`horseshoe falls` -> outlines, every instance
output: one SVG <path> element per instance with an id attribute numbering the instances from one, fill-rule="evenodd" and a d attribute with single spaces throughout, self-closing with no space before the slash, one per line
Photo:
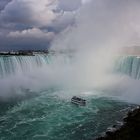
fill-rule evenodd
<path id="1" fill-rule="evenodd" d="M 135 107 L 135 103 L 139 103 L 139 101 L 135 102 L 135 100 L 124 100 L 122 95 L 131 95 L 121 87 L 124 82 L 128 82 L 128 87 L 124 88 L 129 90 L 129 82 L 138 83 L 138 79 L 140 78 L 140 58 L 131 56 L 121 57 L 114 61 L 115 65 L 114 68 L 106 72 L 112 74 L 101 73 L 100 69 L 96 70 L 99 67 L 100 61 L 92 60 L 91 58 L 87 61 L 75 61 L 75 56 L 63 54 L 56 55 L 48 54 L 37 54 L 34 56 L 0 56 L 0 140 L 77 140 L 91 140 L 105 132 L 107 128 L 123 120 L 122 119 L 129 109 Z M 71 103 L 71 97 L 76 96 L 86 99 L 87 103 L 86 106 L 77 106 Z M 110 80 L 107 80 L 109 76 Z M 135 92 L 137 88 L 135 86 Z"/>

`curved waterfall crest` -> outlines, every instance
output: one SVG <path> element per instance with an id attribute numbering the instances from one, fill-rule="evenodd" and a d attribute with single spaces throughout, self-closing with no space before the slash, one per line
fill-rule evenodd
<path id="1" fill-rule="evenodd" d="M 60 58 L 54 55 L 53 56 L 48 54 L 38 54 L 34 56 L 0 56 L 0 77 L 2 78 L 10 75 L 19 74 L 23 73 L 30 72 L 34 71 L 34 69 L 44 67 L 51 64 L 57 60 L 58 63 L 58 59 L 62 62 L 60 63 L 65 63 L 70 62 L 66 60 L 71 60 L 71 58 L 64 55 Z M 127 75 L 128 75 L 133 78 L 138 79 L 140 78 L 140 57 L 132 56 L 122 56 L 118 58 L 117 59 L 115 63 L 115 72 L 120 73 Z"/>
<path id="2" fill-rule="evenodd" d="M 140 77 L 140 57 L 134 56 L 122 56 L 118 59 L 117 60 L 115 64 L 116 64 L 115 70 L 117 70 L 117 72 L 127 75 L 128 75 L 133 78 L 135 79 L 139 79 Z"/>

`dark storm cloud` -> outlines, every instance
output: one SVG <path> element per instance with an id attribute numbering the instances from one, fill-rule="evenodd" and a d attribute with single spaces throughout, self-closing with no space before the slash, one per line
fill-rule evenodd
<path id="1" fill-rule="evenodd" d="M 40 0 L 42 1 L 34 0 L 0 0 L 0 40 L 1 44 L 0 45 L 0 49 L 8 48 L 11 49 L 15 48 L 18 49 L 22 49 L 26 48 L 30 49 L 38 47 L 38 49 L 42 48 L 42 45 L 45 49 L 55 36 L 55 35 L 74 23 L 75 19 L 75 12 L 80 8 L 81 4 L 81 0 Z M 46 44 L 48 45 L 43 45 Z"/>
<path id="2" fill-rule="evenodd" d="M 63 9 L 65 11 L 72 11 L 76 10 L 81 6 L 82 2 L 81 0 L 58 0 L 60 1 L 59 4 L 60 9 Z"/>
<path id="3" fill-rule="evenodd" d="M 52 20 L 56 18 L 56 14 L 53 11 L 53 7 L 50 7 L 54 4 L 55 6 L 55 2 L 50 5 L 50 1 L 48 0 L 43 0 L 39 2 L 36 0 L 12 0 L 11 2 L 7 4 L 3 10 L 1 12 L 1 20 L 6 23 L 20 24 L 24 24 L 30 26 L 41 26 L 49 24 Z"/>
<path id="4" fill-rule="evenodd" d="M 12 0 L 0 0 L 0 11 L 4 9 L 4 7 Z"/>

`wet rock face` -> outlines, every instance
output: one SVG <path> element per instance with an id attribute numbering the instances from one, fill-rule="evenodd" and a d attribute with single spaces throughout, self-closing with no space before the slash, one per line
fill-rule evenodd
<path id="1" fill-rule="evenodd" d="M 97 138 L 96 140 L 140 140 L 140 107 L 137 107 L 137 108 L 129 112 L 128 113 L 127 118 L 126 116 L 123 120 L 123 122 L 124 123 L 120 128 L 116 129 L 115 128 L 113 125 L 112 129 L 106 131 L 106 135 L 102 137 Z"/>

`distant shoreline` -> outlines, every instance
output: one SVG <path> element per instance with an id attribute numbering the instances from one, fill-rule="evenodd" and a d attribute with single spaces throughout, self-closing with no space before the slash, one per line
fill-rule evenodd
<path id="1" fill-rule="evenodd" d="M 38 54 L 36 53 L 41 54 L 48 54 L 49 53 L 48 50 L 44 51 L 32 51 L 28 50 L 30 51 L 11 51 L 5 52 L 7 51 L 3 52 L 0 52 L 0 56 L 35 56 L 35 54 Z"/>
<path id="2" fill-rule="evenodd" d="M 1 54 L 0 52 L 0 56 L 36 56 L 33 54 Z"/>

